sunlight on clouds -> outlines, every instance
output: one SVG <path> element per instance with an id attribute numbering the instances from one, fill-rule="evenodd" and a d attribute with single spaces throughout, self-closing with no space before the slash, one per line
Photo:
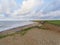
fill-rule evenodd
<path id="1" fill-rule="evenodd" d="M 12 13 L 11 11 L 13 11 L 17 8 L 17 4 L 16 4 L 15 0 L 0 0 L 1 2 L 2 7 L 1 5 L 1 7 L 3 12 L 1 13 L 5 13 L 8 14 L 8 15 Z"/>
<path id="2" fill-rule="evenodd" d="M 23 3 L 21 4 L 17 2 L 15 1 L 17 0 L 0 0 L 0 18 L 3 17 L 4 18 L 5 17 L 7 19 L 36 19 L 34 18 L 39 19 L 37 18 L 42 19 L 49 19 L 47 18 L 52 19 L 55 17 L 56 17 L 60 16 L 60 0 L 48 0 L 50 1 L 46 0 L 24 0 L 20 3 Z"/>
<path id="3" fill-rule="evenodd" d="M 37 6 L 43 5 L 42 4 L 43 1 L 41 0 L 24 0 L 22 3 L 21 9 L 16 10 L 12 15 L 13 16 L 21 15 L 25 14 L 28 15 L 25 13 L 33 12 L 33 9 Z M 33 13 L 31 14 L 32 15 L 33 15 Z M 34 9 L 34 11 L 35 11 L 35 10 Z M 30 14 L 29 14 L 29 15 L 30 15 Z"/>
<path id="4" fill-rule="evenodd" d="M 2 13 L 2 8 L 0 3 L 0 13 Z"/>

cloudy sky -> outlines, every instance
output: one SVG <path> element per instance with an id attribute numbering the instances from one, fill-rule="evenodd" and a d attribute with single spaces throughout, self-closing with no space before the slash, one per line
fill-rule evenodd
<path id="1" fill-rule="evenodd" d="M 60 19 L 60 0 L 0 0 L 0 20 L 34 20 L 47 19 Z"/>

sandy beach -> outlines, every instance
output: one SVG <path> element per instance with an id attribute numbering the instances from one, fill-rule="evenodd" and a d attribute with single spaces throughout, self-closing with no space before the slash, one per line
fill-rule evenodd
<path id="1" fill-rule="evenodd" d="M 16 34 L 12 36 L 10 36 L 0 39 L 0 45 L 60 45 L 60 33 L 56 31 L 52 30 L 54 31 L 50 30 L 48 30 L 44 29 L 46 30 L 42 29 L 35 28 L 31 29 L 24 35 L 22 37 L 20 34 Z M 31 26 L 30 24 L 29 26 Z M 20 29 L 19 27 L 18 29 Z"/>
<path id="2" fill-rule="evenodd" d="M 9 36 L 5 38 L 1 39 L 0 40 L 0 45 L 60 45 L 60 33 L 48 30 L 44 30 L 35 28 L 30 30 L 23 36 L 22 36 L 19 34 L 17 34 L 13 36 Z"/>
<path id="3" fill-rule="evenodd" d="M 20 34 L 16 34 L 12 36 L 10 36 L 0 39 L 0 45 L 60 45 L 60 33 L 58 32 L 53 30 L 49 30 L 45 29 L 46 30 L 37 28 L 33 28 L 29 30 L 25 35 L 21 36 Z M 13 30 L 17 31 L 15 30 L 21 30 L 21 27 L 20 27 L 13 29 L 10 31 L 3 32 L 2 34 L 5 34 L 6 32 L 11 33 L 15 31 Z M 22 27 L 23 29 L 24 27 L 27 28 L 32 26 L 36 26 L 40 24 L 37 23 L 33 23 L 35 24 L 32 24 Z M 46 26 L 47 26 L 47 25 L 46 24 Z M 51 27 L 50 26 L 50 28 L 51 28 Z M 55 28 L 54 27 L 54 29 L 55 29 Z"/>
<path id="4" fill-rule="evenodd" d="M 16 27 L 10 29 L 4 30 L 6 31 L 1 31 L 0 34 L 4 35 L 9 34 L 11 34 L 22 30 L 29 27 L 33 27 L 38 25 L 39 24 L 35 22 L 27 25 Z"/>

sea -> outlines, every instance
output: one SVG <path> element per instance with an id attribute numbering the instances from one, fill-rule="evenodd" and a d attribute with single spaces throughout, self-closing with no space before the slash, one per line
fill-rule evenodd
<path id="1" fill-rule="evenodd" d="M 34 22 L 29 21 L 31 22 L 27 21 L 28 22 L 22 21 L 0 21 L 0 32 L 3 31 L 14 28 L 23 26 L 28 25 L 34 23 Z"/>

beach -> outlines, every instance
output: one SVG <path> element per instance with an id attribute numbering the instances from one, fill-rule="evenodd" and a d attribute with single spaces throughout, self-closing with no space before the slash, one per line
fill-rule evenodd
<path id="1" fill-rule="evenodd" d="M 32 22 L 30 23 L 29 21 L 29 23 L 22 25 L 17 26 L 15 25 L 17 27 L 13 27 L 0 32 L 0 36 L 1 35 L 11 34 L 22 30 L 26 28 L 37 26 L 39 24 L 36 22 Z"/>
<path id="2" fill-rule="evenodd" d="M 21 34 L 16 34 L 13 36 L 9 36 L 2 39 L 0 39 L 0 45 L 60 45 L 60 33 L 48 30 L 45 30 L 34 28 L 30 30 L 23 36 L 19 35 Z"/>
<path id="3" fill-rule="evenodd" d="M 12 35 L 9 35 L 9 36 L 0 39 L 0 45 L 60 45 L 60 32 L 59 31 L 60 28 L 57 28 L 59 26 L 51 25 L 51 24 L 46 24 L 46 23 L 44 24 L 44 28 L 46 25 L 47 29 L 42 29 L 40 27 L 39 28 L 35 27 L 35 28 L 30 28 L 30 27 L 34 27 L 34 26 L 41 26 L 41 24 L 40 23 L 33 23 L 33 24 L 26 25 L 21 27 L 17 27 L 9 30 L 7 30 L 0 33 L 0 34 L 12 34 Z M 26 33 L 24 35 L 21 35 L 21 33 L 19 31 L 23 30 L 24 31 L 23 29 L 27 30 L 28 29 L 28 31 L 26 31 Z M 16 32 L 19 32 L 19 33 L 16 33 Z M 54 27 L 53 29 L 52 27 Z M 13 35 L 12 33 L 14 33 Z M 57 29 L 56 28 L 57 28 Z M 56 29 L 56 30 L 55 29 Z"/>
<path id="4" fill-rule="evenodd" d="M 31 24 L 35 23 L 34 22 L 28 21 L 0 21 L 0 32 L 12 29 L 13 28 L 19 27 Z"/>

